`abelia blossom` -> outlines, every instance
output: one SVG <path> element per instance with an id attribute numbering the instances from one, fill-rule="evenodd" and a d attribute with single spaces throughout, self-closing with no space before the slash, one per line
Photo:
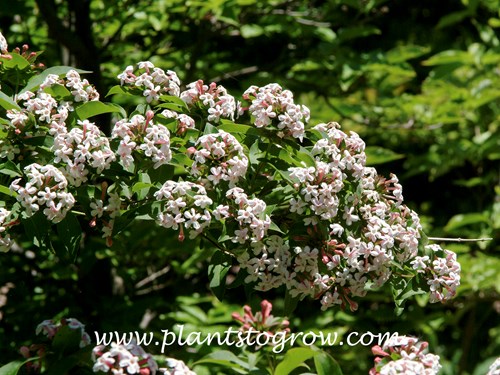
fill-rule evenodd
<path id="1" fill-rule="evenodd" d="M 437 375 L 441 367 L 438 356 L 427 352 L 428 342 L 420 342 L 416 338 L 404 336 L 394 336 L 389 339 L 380 347 L 378 345 L 372 348 L 373 353 L 378 356 L 375 360 L 375 365 L 370 371 L 369 375 Z"/>
<path id="2" fill-rule="evenodd" d="M 165 361 L 165 367 L 158 370 L 160 375 L 196 375 L 196 373 L 189 369 L 189 368 L 183 361 L 172 358 L 167 358 Z"/>
<path id="3" fill-rule="evenodd" d="M 80 74 L 75 70 L 71 70 L 66 73 L 65 80 L 65 86 L 70 90 L 75 102 L 83 102 L 94 101 L 99 100 L 99 94 L 92 85 L 89 84 L 88 80 L 84 79 L 82 81 Z"/>
<path id="4" fill-rule="evenodd" d="M 162 210 L 157 216 L 157 224 L 175 230 L 179 230 L 179 239 L 184 240 L 184 229 L 189 229 L 190 239 L 198 236 L 211 223 L 211 215 L 208 208 L 213 202 L 207 195 L 204 187 L 195 183 L 180 181 L 181 182 L 167 181 L 163 185 L 153 196 L 162 203 Z"/>
<path id="5" fill-rule="evenodd" d="M 228 181 L 230 187 L 233 187 L 241 177 L 245 176 L 248 166 L 248 159 L 244 153 L 243 148 L 234 136 L 221 130 L 217 133 L 204 135 L 199 138 L 194 146 L 188 150 L 191 157 L 194 161 L 191 167 L 191 174 L 194 176 L 201 176 L 206 177 L 210 184 L 217 185 L 222 181 Z"/>
<path id="6" fill-rule="evenodd" d="M 183 133 L 188 129 L 194 129 L 195 127 L 195 122 L 193 118 L 185 114 L 180 114 L 174 111 L 166 109 L 161 112 L 161 115 L 167 118 L 173 118 L 177 120 L 178 127 L 177 128 L 177 134 L 181 134 Z"/>
<path id="7" fill-rule="evenodd" d="M 152 161 L 155 169 L 167 163 L 171 160 L 172 156 L 170 148 L 170 133 L 166 127 L 160 124 L 154 124 L 153 121 L 154 114 L 149 110 L 145 117 L 141 115 L 135 115 L 131 118 L 118 121 L 115 123 L 112 132 L 112 139 L 120 139 L 118 150 L 116 152 L 120 159 L 123 165 L 127 168 L 134 162 L 133 152 L 140 152 Z"/>
<path id="8" fill-rule="evenodd" d="M 27 182 L 23 185 L 20 184 L 21 178 L 15 180 L 10 184 L 10 189 L 17 193 L 17 199 L 23 207 L 25 214 L 29 217 L 39 210 L 43 210 L 43 213 L 50 222 L 57 223 L 62 221 L 75 203 L 75 199 L 71 193 L 67 192 L 68 182 L 63 173 L 59 169 L 49 164 L 44 166 L 34 163 L 24 168 Z"/>
<path id="9" fill-rule="evenodd" d="M 208 115 L 206 119 L 208 122 L 219 123 L 221 118 L 227 118 L 233 120 L 236 109 L 236 103 L 234 97 L 228 94 L 226 89 L 222 86 L 212 83 L 209 85 L 205 85 L 202 80 L 198 80 L 187 85 L 187 89 L 180 93 L 180 97 L 186 104 L 190 108 L 197 107 L 207 109 Z"/>
<path id="10" fill-rule="evenodd" d="M 247 241 L 254 242 L 262 240 L 266 235 L 271 223 L 270 216 L 265 213 L 266 208 L 266 204 L 263 200 L 256 198 L 249 198 L 242 188 L 235 187 L 226 191 L 226 197 L 231 208 L 231 216 L 236 219 L 239 229 L 235 230 L 232 240 L 234 243 L 245 244 Z"/>
<path id="11" fill-rule="evenodd" d="M 8 44 L 5 38 L 1 32 L 0 33 L 0 52 L 3 54 L 8 54 Z"/>
<path id="12" fill-rule="evenodd" d="M 12 212 L 2 207 L 0 207 L 0 251 L 5 251 L 9 250 L 12 245 L 12 241 L 9 234 L 6 232 L 8 227 L 9 222 L 8 219 L 11 213 Z"/>
<path id="13" fill-rule="evenodd" d="M 430 290 L 430 297 L 429 301 L 432 303 L 439 302 L 444 302 L 452 298 L 456 295 L 457 289 L 460 284 L 460 275 L 461 267 L 456 258 L 456 254 L 449 250 L 443 249 L 438 245 L 425 245 L 425 250 L 429 255 L 415 257 L 411 262 L 412 267 L 420 274 L 424 275 Z"/>
<path id="14" fill-rule="evenodd" d="M 166 95 L 179 96 L 180 92 L 180 82 L 176 72 L 169 70 L 165 71 L 162 69 L 154 66 L 154 64 L 148 61 L 144 61 L 137 64 L 137 71 L 135 71 L 133 66 L 128 66 L 118 77 L 122 86 L 127 86 L 136 87 L 142 90 L 142 94 L 146 99 L 147 102 L 157 101 L 161 95 Z"/>
<path id="15" fill-rule="evenodd" d="M 305 124 L 310 120 L 310 111 L 305 105 L 295 105 L 292 92 L 288 90 L 284 90 L 281 86 L 275 83 L 271 83 L 263 87 L 252 86 L 244 92 L 243 98 L 251 104 L 248 108 L 241 108 L 240 113 L 244 113 L 246 109 L 250 113 L 254 120 L 254 125 L 259 128 L 273 126 L 284 133 L 283 136 L 291 136 L 302 141 L 305 131 Z"/>
<path id="16" fill-rule="evenodd" d="M 94 361 L 93 372 L 103 372 L 107 374 L 155 374 L 158 370 L 158 366 L 151 354 L 145 352 L 143 348 L 133 341 L 125 345 L 113 343 L 108 347 L 101 345 L 94 347 L 92 351 L 92 360 Z"/>
<path id="17" fill-rule="evenodd" d="M 95 124 L 91 123 L 87 120 L 82 121 L 78 120 L 79 127 L 75 127 L 69 131 L 65 127 L 53 126 L 54 143 L 51 149 L 54 153 L 55 157 L 54 162 L 63 164 L 65 175 L 71 184 L 78 187 L 83 183 L 87 182 L 89 173 L 99 174 L 104 170 L 109 168 L 111 164 L 115 159 L 115 155 L 110 147 L 108 138 L 103 135 Z"/>

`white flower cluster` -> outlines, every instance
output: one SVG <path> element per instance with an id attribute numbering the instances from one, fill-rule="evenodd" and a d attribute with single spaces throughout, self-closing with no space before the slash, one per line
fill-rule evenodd
<path id="1" fill-rule="evenodd" d="M 195 122 L 193 118 L 185 114 L 180 114 L 172 110 L 166 109 L 161 112 L 161 115 L 167 118 L 173 118 L 177 120 L 177 133 L 180 134 L 184 133 L 187 129 L 194 129 L 195 127 Z"/>
<path id="2" fill-rule="evenodd" d="M 239 229 L 235 229 L 232 239 L 234 243 L 244 244 L 248 241 L 253 242 L 261 241 L 267 233 L 271 223 L 270 216 L 265 213 L 267 206 L 263 200 L 256 198 L 249 198 L 242 188 L 234 187 L 226 191 L 226 197 L 229 201 L 230 205 L 226 206 L 218 206 L 217 218 L 225 219 L 229 217 L 236 219 Z"/>
<path id="3" fill-rule="evenodd" d="M 61 322 L 56 323 L 52 320 L 45 320 L 37 326 L 36 331 L 37 336 L 41 333 L 51 340 L 63 326 L 67 326 L 71 329 L 79 332 L 81 336 L 80 342 L 79 344 L 80 348 L 90 345 L 91 341 L 90 336 L 85 331 L 85 326 L 81 322 L 76 319 L 72 318 L 61 319 Z"/>
<path id="4" fill-rule="evenodd" d="M 11 213 L 12 212 L 2 207 L 0 207 L 0 251 L 7 251 L 10 249 L 12 245 L 12 241 L 9 234 L 7 233 L 6 233 L 8 221 L 8 219 Z"/>
<path id="5" fill-rule="evenodd" d="M 55 223 L 57 223 L 64 219 L 67 213 L 75 204 L 75 200 L 72 194 L 67 192 L 68 181 L 62 172 L 50 164 L 44 166 L 34 163 L 25 167 L 24 170 L 28 180 L 24 186 L 20 185 L 21 177 L 15 180 L 10 184 L 10 189 L 17 193 L 17 199 L 25 209 L 25 213 L 29 217 L 39 210 L 44 206 L 43 212 L 47 219 Z"/>
<path id="6" fill-rule="evenodd" d="M 0 52 L 3 54 L 8 54 L 8 44 L 5 38 L 1 32 L 0 33 Z"/>
<path id="7" fill-rule="evenodd" d="M 372 349 L 374 353 L 383 356 L 377 358 L 375 367 L 370 370 L 370 375 L 437 375 L 441 367 L 439 360 L 439 356 L 429 353 L 425 353 L 428 343 L 426 342 L 419 342 L 416 338 L 404 336 L 394 336 L 384 343 L 382 347 L 376 347 Z"/>
<path id="8" fill-rule="evenodd" d="M 415 257 L 411 262 L 412 267 L 420 274 L 424 274 L 430 289 L 430 297 L 429 301 L 432 303 L 437 302 L 443 302 L 452 298 L 456 295 L 457 288 L 460 284 L 460 275 L 461 267 L 454 252 L 444 249 L 443 250 L 439 245 L 427 245 L 425 248 L 431 255 L 419 256 Z"/>
<path id="9" fill-rule="evenodd" d="M 170 134 L 167 128 L 160 124 L 155 124 L 152 122 L 154 115 L 152 111 L 148 111 L 145 117 L 141 115 L 135 115 L 131 118 L 118 121 L 115 123 L 112 132 L 112 139 L 119 138 L 120 142 L 117 152 L 123 165 L 127 168 L 133 163 L 134 159 L 132 152 L 141 150 L 144 155 L 152 160 L 155 169 L 164 164 L 166 164 L 171 160 L 172 156 L 170 148 Z"/>
<path id="10" fill-rule="evenodd" d="M 94 101 L 99 100 L 99 94 L 95 88 L 89 83 L 87 79 L 82 80 L 79 73 L 75 70 L 71 70 L 66 74 L 65 81 L 65 86 L 70 90 L 75 102 L 83 102 Z"/>
<path id="11" fill-rule="evenodd" d="M 160 368 L 158 372 L 162 375 L 196 375 L 196 373 L 189 369 L 185 363 L 183 361 L 172 358 L 167 358 L 166 361 L 166 367 L 164 368 Z"/>
<path id="12" fill-rule="evenodd" d="M 162 210 L 157 217 L 157 223 L 166 228 L 179 229 L 179 238 L 184 240 L 184 228 L 189 230 L 189 237 L 193 238 L 199 235 L 211 222 L 211 214 L 207 208 L 214 202 L 208 197 L 204 187 L 195 183 L 180 181 L 181 182 L 167 181 L 163 185 L 154 195 L 157 200 L 162 201 Z"/>
<path id="13" fill-rule="evenodd" d="M 68 131 L 66 127 L 56 125 L 51 128 L 50 132 L 54 137 L 54 143 L 51 149 L 55 156 L 54 163 L 63 163 L 65 174 L 70 184 L 78 187 L 83 183 L 87 182 L 90 167 L 94 169 L 95 173 L 99 174 L 104 170 L 109 168 L 111 164 L 115 159 L 115 155 L 110 147 L 108 138 L 104 136 L 96 125 L 86 120 L 77 120 L 80 127 L 76 127 Z"/>
<path id="14" fill-rule="evenodd" d="M 94 372 L 102 372 L 115 375 L 134 374 L 155 374 L 159 367 L 151 354 L 145 352 L 143 348 L 134 342 L 125 345 L 112 343 L 110 348 L 100 345 L 93 348 L 92 353 L 92 360 L 95 362 L 93 368 Z"/>
<path id="15" fill-rule="evenodd" d="M 404 262 L 416 256 L 420 227 L 418 216 L 402 204 L 401 187 L 394 175 L 389 181 L 377 176 L 375 169 L 365 167 L 364 143 L 357 134 L 345 135 L 336 124 L 320 125 L 315 129 L 324 133 L 324 137 L 317 142 L 312 151 L 317 167 L 289 168 L 290 176 L 296 190 L 295 197 L 289 200 L 289 211 L 302 219 L 307 230 L 304 240 L 308 246 L 291 246 L 288 241 L 275 236 L 253 247 L 253 253 L 241 255 L 239 261 L 249 274 L 247 281 L 257 282 L 256 289 L 267 290 L 285 284 L 292 296 L 321 298 L 322 310 L 334 305 L 349 305 L 352 310 L 358 307 L 350 298 L 365 296 L 367 282 L 379 287 L 389 280 L 393 261 Z M 330 230 L 327 239 L 318 232 L 318 223 Z"/>
<path id="16" fill-rule="evenodd" d="M 91 226 L 95 226 L 98 219 L 103 223 L 102 228 L 103 238 L 107 238 L 111 239 L 115 220 L 120 214 L 121 202 L 120 196 L 114 192 L 108 192 L 107 195 L 108 196 L 107 203 L 104 199 L 104 193 L 102 199 L 96 199 L 90 203 L 90 214 L 92 217 Z"/>
<path id="17" fill-rule="evenodd" d="M 58 106 L 57 101 L 49 94 L 39 89 L 36 94 L 30 91 L 27 91 L 17 97 L 24 101 L 23 105 L 28 113 L 35 115 L 38 121 L 48 123 L 52 122 L 52 116 Z M 20 113 L 13 109 L 12 114 L 9 118 L 11 118 L 14 125 L 20 124 L 24 125 L 28 118 L 25 113 Z"/>
<path id="18" fill-rule="evenodd" d="M 234 97 L 228 94 L 226 89 L 222 86 L 218 86 L 213 82 L 209 85 L 205 85 L 202 80 L 198 80 L 187 85 L 187 89 L 180 93 L 180 98 L 190 107 L 197 106 L 201 106 L 207 109 L 208 113 L 207 121 L 218 123 L 221 118 L 225 118 L 234 119 L 234 115 L 236 111 L 236 103 Z"/>
<path id="19" fill-rule="evenodd" d="M 65 121 L 74 109 L 73 104 L 76 102 L 86 102 L 90 100 L 99 100 L 99 95 L 95 89 L 86 79 L 82 80 L 78 72 L 71 70 L 62 78 L 53 74 L 49 74 L 44 80 L 36 92 L 26 91 L 17 96 L 17 99 L 23 107 L 21 110 L 11 109 L 7 111 L 7 116 L 11 122 L 6 129 L 11 133 L 7 138 L 0 140 L 0 157 L 6 157 L 12 161 L 21 150 L 19 146 L 16 142 L 20 143 L 23 148 L 29 148 L 23 141 L 26 137 L 30 137 L 46 134 L 39 127 L 46 125 L 50 126 L 52 135 L 67 132 Z M 55 85 L 66 86 L 71 92 L 73 101 L 62 101 L 58 102 L 51 94 L 44 90 Z"/>
<path id="20" fill-rule="evenodd" d="M 215 186 L 220 183 L 221 180 L 229 182 L 229 186 L 233 187 L 241 177 L 245 176 L 248 166 L 248 159 L 244 153 L 243 148 L 234 136 L 219 129 L 219 132 L 214 134 L 207 134 L 200 137 L 193 148 L 188 149 L 188 152 L 194 160 L 191 169 L 191 175 L 205 177 Z"/>
<path id="21" fill-rule="evenodd" d="M 118 76 L 120 80 L 121 85 L 127 85 L 136 87 L 144 91 L 142 93 L 148 103 L 158 100 L 161 95 L 168 95 L 179 96 L 180 90 L 180 81 L 176 73 L 170 70 L 165 71 L 162 69 L 154 66 L 154 64 L 149 61 L 138 62 L 137 67 L 140 72 L 134 72 L 134 67 L 130 65 Z"/>
<path id="22" fill-rule="evenodd" d="M 245 91 L 243 95 L 244 99 L 250 102 L 248 110 L 250 114 L 254 117 L 254 125 L 259 128 L 274 125 L 279 129 L 278 135 L 282 137 L 289 136 L 303 140 L 305 124 L 310 120 L 310 111 L 305 105 L 295 105 L 293 98 L 293 94 L 290 90 L 285 90 L 279 85 L 274 82 L 263 87 L 252 86 Z M 248 109 L 240 107 L 239 114 L 241 114 Z"/>

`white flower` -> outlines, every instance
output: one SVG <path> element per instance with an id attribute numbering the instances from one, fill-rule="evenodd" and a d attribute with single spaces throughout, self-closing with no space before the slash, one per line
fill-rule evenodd
<path id="1" fill-rule="evenodd" d="M 6 40 L 2 33 L 0 31 L 0 52 L 3 54 L 8 54 L 8 45 Z"/>

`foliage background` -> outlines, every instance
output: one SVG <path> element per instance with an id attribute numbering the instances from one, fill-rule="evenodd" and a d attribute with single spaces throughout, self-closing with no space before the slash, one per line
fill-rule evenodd
<path id="1" fill-rule="evenodd" d="M 334 311 L 320 312 L 316 303 L 306 302 L 299 306 L 291 322 L 296 330 L 393 331 L 420 336 L 444 359 L 442 374 L 484 374 L 489 363 L 500 354 L 499 300 L 500 156 L 500 2 L 493 0 L 459 0 L 409 2 L 366 0 L 289 1 L 223 0 L 192 1 L 170 0 L 67 0 L 0 0 L 0 28 L 12 47 L 27 42 L 33 50 L 44 50 L 41 60 L 47 65 L 69 65 L 93 71 L 88 78 L 104 96 L 125 66 L 148 59 L 161 68 L 175 70 L 185 84 L 200 78 L 222 84 L 235 96 L 249 86 L 276 82 L 293 91 L 298 101 L 311 107 L 312 123 L 339 121 L 345 130 L 356 130 L 368 144 L 369 161 L 383 174 L 396 173 L 402 182 L 406 204 L 421 214 L 427 235 L 445 237 L 492 237 L 493 241 L 445 244 L 458 253 L 463 270 L 459 296 L 446 306 L 431 306 L 418 299 L 409 304 L 401 317 L 393 315 L 393 307 L 383 295 L 364 300 L 356 314 Z M 216 330 L 231 324 L 230 313 L 248 302 L 256 307 L 261 297 L 276 300 L 275 314 L 282 307 L 281 295 L 246 296 L 237 289 L 228 292 L 223 303 L 210 296 L 206 269 L 211 253 L 167 237 L 165 232 L 139 221 L 108 249 L 97 237 L 73 259 L 63 254 L 44 253 L 28 244 L 0 256 L 0 364 L 17 357 L 16 349 L 32 337 L 35 326 L 44 319 L 59 316 L 72 316 L 87 323 L 87 331 L 133 331 L 139 328 L 159 332 L 179 322 L 194 330 Z M 367 347 L 333 347 L 330 353 L 340 362 L 345 373 L 367 373 L 373 358 Z M 191 354 L 180 348 L 172 348 L 172 355 L 192 362 L 206 354 L 210 348 L 194 348 Z M 102 118 L 104 131 L 110 119 Z"/>

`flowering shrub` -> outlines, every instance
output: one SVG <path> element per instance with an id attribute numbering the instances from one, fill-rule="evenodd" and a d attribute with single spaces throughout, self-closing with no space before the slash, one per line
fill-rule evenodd
<path id="1" fill-rule="evenodd" d="M 218 252 L 211 260 L 212 287 L 223 287 L 228 262 L 237 266 L 245 283 L 260 291 L 282 288 L 287 292 L 287 313 L 300 300 L 307 298 L 319 300 L 322 310 L 335 307 L 357 309 L 357 300 L 374 290 L 391 289 L 399 313 L 405 299 L 416 294 L 428 294 L 430 302 L 444 302 L 453 297 L 460 282 L 460 268 L 455 254 L 436 245 L 428 245 L 417 214 L 403 203 L 402 187 L 395 175 L 385 178 L 367 164 L 364 141 L 355 132 L 345 133 L 336 122 L 311 125 L 309 108 L 294 102 L 293 94 L 275 83 L 261 87 L 251 86 L 238 101 L 223 87 L 214 83 L 207 85 L 200 80 L 188 84 L 184 91 L 175 71 L 165 71 L 148 61 L 129 66 L 118 77 L 121 83 L 109 91 L 108 95 L 130 95 L 143 102 L 130 112 L 117 105 L 100 101 L 100 96 L 89 82 L 79 75 L 83 72 L 67 67 L 55 67 L 42 71 L 34 62 L 36 56 L 9 52 L 6 41 L 0 33 L 0 75 L 2 92 L 0 98 L 0 152 L 3 162 L 0 171 L 0 249 L 7 250 L 26 241 L 43 248 L 75 254 L 88 249 L 83 246 L 88 236 L 103 237 L 109 247 L 135 219 L 151 221 L 178 237 L 179 241 L 202 241 L 212 244 Z M 373 374 L 390 374 L 405 371 L 434 374 L 439 367 L 434 357 L 421 355 L 422 345 L 411 339 L 380 348 L 380 354 L 394 360 L 379 359 Z M 110 348 L 98 347 L 92 352 L 96 361 L 93 370 L 116 373 L 154 373 L 158 368 L 152 357 L 137 346 L 115 345 Z M 236 316 L 243 324 L 271 330 L 276 323 L 270 314 L 270 304 L 263 302 L 262 312 L 254 315 L 246 307 L 244 316 Z M 107 137 L 90 118 L 106 113 L 113 114 L 111 135 Z M 190 372 L 174 361 L 167 366 L 166 373 Z M 57 327 L 48 322 L 39 329 L 52 338 Z M 8 71 L 15 70 L 25 77 L 21 88 Z M 69 320 L 69 329 L 81 327 Z M 279 322 L 279 329 L 286 329 L 286 322 Z"/>
<path id="2" fill-rule="evenodd" d="M 129 65 L 119 77 L 121 85 L 111 89 L 109 95 L 124 94 L 142 96 L 146 102 L 129 115 L 117 106 L 101 102 L 95 89 L 73 69 L 65 68 L 57 75 L 46 71 L 38 76 L 26 61 L 26 73 L 32 76 L 24 88 L 1 102 L 6 116 L 2 123 L 1 151 L 10 160 L 3 166 L 11 193 L 2 209 L 1 245 L 6 249 L 21 236 L 38 237 L 28 229 L 34 224 L 47 228 L 64 220 L 68 215 L 79 224 L 71 227 L 70 239 L 79 236 L 78 228 L 95 227 L 110 245 L 125 225 L 139 215 L 179 234 L 177 239 L 205 237 L 224 253 L 231 255 L 247 275 L 245 281 L 264 291 L 285 286 L 290 296 L 298 300 L 308 297 L 320 300 L 322 310 L 334 306 L 358 308 L 355 299 L 387 284 L 392 285 L 397 300 L 411 289 L 427 288 L 432 302 L 445 301 L 454 295 L 460 279 L 460 267 L 454 254 L 435 245 L 430 246 L 432 255 L 427 255 L 418 215 L 403 204 L 402 188 L 396 176 L 386 179 L 366 164 L 365 143 L 356 133 L 347 134 L 334 122 L 309 126 L 309 109 L 294 102 L 293 94 L 276 84 L 249 88 L 239 102 L 223 87 L 198 81 L 191 83 L 183 92 L 175 72 L 162 70 L 149 62 L 140 62 L 135 69 Z M 89 118 L 102 113 L 119 113 L 122 119 L 115 119 L 110 138 L 106 137 Z M 121 227 L 115 228 L 115 221 L 123 216 Z M 161 174 L 151 174 L 151 168 L 163 170 Z M 408 275 L 418 276 L 416 285 Z M 34 237 L 37 243 L 51 244 Z"/>

